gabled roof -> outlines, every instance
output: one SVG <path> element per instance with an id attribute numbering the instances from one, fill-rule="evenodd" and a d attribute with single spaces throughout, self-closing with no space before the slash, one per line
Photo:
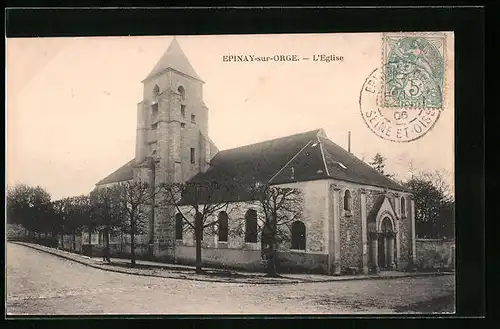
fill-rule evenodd
<path id="1" fill-rule="evenodd" d="M 373 186 L 384 187 L 395 190 L 403 191 L 407 191 L 405 188 L 396 182 L 382 174 L 366 163 L 356 157 L 351 153 L 342 148 L 327 138 L 319 137 L 319 141 L 320 141 L 324 151 L 326 165 L 329 173 L 329 177 L 340 180 L 342 180 Z"/>
<path id="2" fill-rule="evenodd" d="M 206 172 L 197 174 L 190 180 L 194 182 L 215 181 L 220 182 L 237 179 L 239 183 L 243 184 L 258 181 L 266 183 L 270 180 L 289 162 L 310 142 L 315 140 L 319 130 L 315 130 L 298 134 L 226 150 L 219 151 L 212 160 L 209 168 Z M 324 168 L 320 154 L 314 151 L 313 150 L 311 160 L 317 168 Z M 297 175 L 302 175 L 311 171 L 307 167 L 308 171 L 300 170 L 296 170 Z M 305 178 L 313 179 L 312 175 L 306 174 Z M 279 182 L 281 178 L 276 178 L 274 181 Z"/>
<path id="3" fill-rule="evenodd" d="M 257 181 L 276 185 L 286 183 L 330 178 L 373 186 L 384 187 L 389 189 L 406 191 L 401 185 L 381 174 L 370 166 L 362 161 L 327 138 L 322 129 L 306 132 L 227 150 L 221 151 L 212 159 L 210 168 L 204 173 L 199 173 L 190 180 L 194 182 L 203 182 L 216 181 L 220 183 L 227 181 L 242 183 L 252 183 Z"/>
<path id="4" fill-rule="evenodd" d="M 173 69 L 189 76 L 200 81 L 203 81 L 197 74 L 184 53 L 176 39 L 174 38 L 165 52 L 154 67 L 153 69 L 144 80 L 144 81 L 160 73 L 169 68 Z"/>
<path id="5" fill-rule="evenodd" d="M 96 185 L 100 185 L 116 183 L 123 181 L 132 180 L 133 178 L 133 170 L 135 163 L 135 159 L 132 159 L 124 165 L 103 179 L 96 184 Z"/>

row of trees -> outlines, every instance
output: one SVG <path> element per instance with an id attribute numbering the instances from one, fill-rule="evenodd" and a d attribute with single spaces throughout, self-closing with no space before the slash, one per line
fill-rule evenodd
<path id="1" fill-rule="evenodd" d="M 202 272 L 201 242 L 204 229 L 221 226 L 220 219 L 217 215 L 222 211 L 231 212 L 232 203 L 227 201 L 227 195 L 244 196 L 240 201 L 252 200 L 252 205 L 258 208 L 258 223 L 262 236 L 263 254 L 267 260 L 268 275 L 277 276 L 277 260 L 276 253 L 279 242 L 289 238 L 290 224 L 300 216 L 302 201 L 300 192 L 296 189 L 275 187 L 256 182 L 249 184 L 240 184 L 233 182 L 223 185 L 214 182 L 206 183 L 193 182 L 161 185 L 154 188 L 140 181 L 128 181 L 106 188 L 94 189 L 91 194 L 51 201 L 50 195 L 40 187 L 31 187 L 24 185 L 17 185 L 9 189 L 7 194 L 8 222 L 21 225 L 30 232 L 36 234 L 44 233 L 54 237 L 60 236 L 62 241 L 64 234 L 72 234 L 74 247 L 76 249 L 75 236 L 84 231 L 89 232 L 89 244 L 91 244 L 91 233 L 99 229 L 103 229 L 105 240 L 105 250 L 109 250 L 109 233 L 121 232 L 130 235 L 131 243 L 130 264 L 135 267 L 136 259 L 136 236 L 146 232 L 153 199 L 160 199 L 160 206 L 174 211 L 167 212 L 167 216 L 181 215 L 185 228 L 194 232 L 196 243 L 196 272 Z"/>
<path id="2" fill-rule="evenodd" d="M 50 196 L 43 188 L 18 185 L 7 189 L 7 222 L 20 224 L 31 234 L 48 234 L 53 237 L 71 234 L 75 246 L 75 236 L 84 231 L 90 232 L 88 244 L 91 244 L 91 233 L 101 228 L 104 233 L 106 248 L 109 252 L 109 233 L 121 232 L 131 236 L 131 267 L 136 264 L 136 236 L 146 232 L 153 199 L 161 200 L 159 206 L 172 210 L 165 215 L 173 218 L 174 214 L 180 214 L 185 228 L 194 232 L 196 243 L 196 272 L 202 272 L 201 245 L 203 230 L 221 225 L 218 215 L 221 211 L 231 212 L 232 203 L 228 202 L 227 195 L 240 195 L 244 196 L 240 201 L 251 200 L 252 205 L 258 208 L 258 224 L 260 228 L 263 254 L 267 260 L 268 275 L 276 275 L 277 247 L 280 242 L 289 238 L 290 226 L 301 214 L 302 199 L 299 190 L 291 188 L 282 188 L 256 182 L 241 184 L 232 180 L 229 184 L 221 185 L 216 182 L 204 183 L 193 182 L 174 184 L 166 184 L 153 187 L 141 181 L 128 181 L 106 188 L 96 189 L 89 194 L 52 201 Z M 416 221 L 417 237 L 454 237 L 454 200 L 445 179 L 438 172 L 415 175 L 408 180 L 400 183 L 414 193 L 416 210 Z M 392 177 L 384 171 L 385 165 L 383 156 L 378 153 L 370 164 L 383 174 Z"/>
<path id="3" fill-rule="evenodd" d="M 453 195 L 448 181 L 440 171 L 435 171 L 431 172 L 412 172 L 412 176 L 408 179 L 403 181 L 398 182 L 411 191 L 414 195 L 416 212 L 415 217 L 416 232 L 418 237 L 425 238 L 433 238 L 454 237 L 454 233 L 455 219 L 454 220 L 455 203 Z M 390 178 L 394 179 L 394 175 L 385 171 L 385 163 L 386 159 L 378 152 L 369 163 L 376 170 Z"/>

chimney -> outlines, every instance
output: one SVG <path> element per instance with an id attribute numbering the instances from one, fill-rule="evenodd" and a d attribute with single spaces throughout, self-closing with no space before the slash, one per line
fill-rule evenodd
<path id="1" fill-rule="evenodd" d="M 349 131 L 348 134 L 348 152 L 351 152 L 351 131 Z"/>

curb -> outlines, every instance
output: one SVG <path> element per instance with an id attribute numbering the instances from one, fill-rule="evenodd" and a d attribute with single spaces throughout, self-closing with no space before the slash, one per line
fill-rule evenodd
<path id="1" fill-rule="evenodd" d="M 163 276 L 152 274 L 133 273 L 116 269 L 101 267 L 103 266 L 96 265 L 54 252 L 21 242 L 11 241 L 10 243 L 27 247 L 38 251 L 43 252 L 68 260 L 93 268 L 116 273 L 124 274 L 147 277 L 166 278 L 171 279 L 195 281 L 224 283 L 243 284 L 255 285 L 256 284 L 271 284 L 278 285 L 291 284 L 312 283 L 335 282 L 369 280 L 385 280 L 406 278 L 413 277 L 442 276 L 456 274 L 453 272 L 433 272 L 427 273 L 405 274 L 398 276 L 384 276 L 362 277 L 348 277 L 344 278 L 338 277 L 334 279 L 316 280 L 297 280 L 281 282 L 237 282 L 217 279 L 191 278 L 184 276 L 181 277 L 177 276 Z"/>

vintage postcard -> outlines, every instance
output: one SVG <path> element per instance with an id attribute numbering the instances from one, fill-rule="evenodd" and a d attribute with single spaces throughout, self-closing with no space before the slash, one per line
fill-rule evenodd
<path id="1" fill-rule="evenodd" d="M 47 38 L 7 38 L 7 294 L 6 309 L 8 315 L 193 314 L 451 314 L 455 312 L 454 166 L 454 32 L 395 32 L 369 33 Z"/>

